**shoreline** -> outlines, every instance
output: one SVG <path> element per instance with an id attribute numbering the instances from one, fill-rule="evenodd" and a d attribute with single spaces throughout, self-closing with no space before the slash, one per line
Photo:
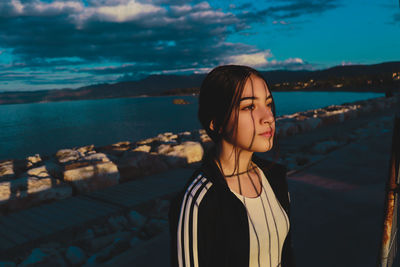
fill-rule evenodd
<path id="1" fill-rule="evenodd" d="M 48 100 L 32 101 L 21 102 L 3 103 L 0 98 L 0 106 L 13 105 L 27 104 L 44 103 L 49 103 L 68 102 L 75 101 L 96 100 L 117 99 L 132 98 L 136 98 L 159 97 L 172 97 L 193 96 L 198 96 L 198 94 L 188 93 L 190 94 L 161 94 L 149 95 L 145 94 L 132 96 L 117 97 L 119 96 L 113 97 L 89 98 L 75 99 L 69 99 L 52 100 L 50 101 Z M 358 89 L 348 89 L 338 90 L 338 88 L 330 88 L 332 89 L 322 90 L 317 89 L 307 90 L 303 89 L 291 90 L 275 90 L 272 92 L 314 92 L 331 93 L 338 92 L 359 93 L 379 93 L 384 95 L 386 93 L 378 89 L 376 90 L 369 90 L 365 91 Z M 28 91 L 24 92 L 23 93 L 31 93 Z M 9 92 L 3 92 L 4 94 Z M 3 93 L 0 93 L 0 97 L 1 95 Z M 36 91 L 31 91 L 34 92 Z"/>
<path id="2" fill-rule="evenodd" d="M 34 154 L 23 159 L 14 159 L 0 160 L 0 213 L 7 213 L 48 202 L 102 189 L 114 185 L 128 181 L 140 179 L 146 176 L 173 169 L 184 167 L 190 164 L 200 162 L 205 150 L 211 145 L 211 141 L 203 129 L 176 133 L 161 133 L 157 136 L 134 142 L 124 141 L 109 145 L 96 147 L 92 145 L 62 149 L 51 155 Z M 312 131 L 323 126 L 334 125 L 376 112 L 394 109 L 400 95 L 389 98 L 383 97 L 353 102 L 341 105 L 332 105 L 327 107 L 280 116 L 276 120 L 277 137 L 281 139 Z M 336 145 L 327 143 L 319 145 L 320 147 Z"/>

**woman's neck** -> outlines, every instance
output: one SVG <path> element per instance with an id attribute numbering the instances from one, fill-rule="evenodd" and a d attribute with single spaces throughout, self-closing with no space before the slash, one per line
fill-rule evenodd
<path id="1" fill-rule="evenodd" d="M 220 145 L 218 156 L 219 164 L 222 169 L 224 175 L 229 175 L 246 172 L 251 166 L 251 161 L 253 153 L 252 151 L 245 150 L 241 149 L 237 149 L 231 144 L 223 140 Z"/>

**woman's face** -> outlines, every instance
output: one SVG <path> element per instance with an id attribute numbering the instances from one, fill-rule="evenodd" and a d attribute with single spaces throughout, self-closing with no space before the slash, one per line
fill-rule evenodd
<path id="1" fill-rule="evenodd" d="M 252 74 L 247 81 L 240 99 L 238 110 L 238 114 L 236 135 L 235 139 L 235 129 L 232 128 L 235 124 L 235 110 L 233 110 L 227 127 L 228 131 L 233 129 L 233 140 L 226 140 L 241 149 L 254 152 L 265 152 L 271 149 L 273 145 L 273 139 L 275 131 L 275 120 L 272 111 L 272 97 L 264 80 Z"/>

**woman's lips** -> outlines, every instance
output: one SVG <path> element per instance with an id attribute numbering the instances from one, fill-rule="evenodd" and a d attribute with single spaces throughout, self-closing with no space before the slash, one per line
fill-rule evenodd
<path id="1" fill-rule="evenodd" d="M 272 130 L 270 131 L 269 131 L 259 134 L 262 136 L 267 137 L 271 137 L 273 132 Z"/>

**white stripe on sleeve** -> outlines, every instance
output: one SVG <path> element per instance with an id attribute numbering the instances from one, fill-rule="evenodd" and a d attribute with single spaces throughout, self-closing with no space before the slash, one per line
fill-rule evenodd
<path id="1" fill-rule="evenodd" d="M 184 196 L 181 208 L 180 215 L 177 232 L 177 242 L 178 262 L 180 267 L 187 266 L 198 266 L 197 239 L 197 233 L 198 207 L 204 196 L 209 188 L 211 187 L 212 183 L 207 181 L 200 173 L 193 181 L 188 188 Z M 190 211 L 193 201 L 195 201 L 192 212 Z M 194 263 L 191 263 L 190 257 L 191 252 Z M 190 243 L 192 243 L 193 251 L 190 251 Z M 190 221 L 192 221 L 192 229 L 189 229 L 190 225 Z M 192 240 L 190 240 L 190 230 L 192 234 Z M 196 194 L 201 187 L 201 191 L 196 195 Z M 182 230 L 183 232 L 183 244 L 182 241 Z"/>

